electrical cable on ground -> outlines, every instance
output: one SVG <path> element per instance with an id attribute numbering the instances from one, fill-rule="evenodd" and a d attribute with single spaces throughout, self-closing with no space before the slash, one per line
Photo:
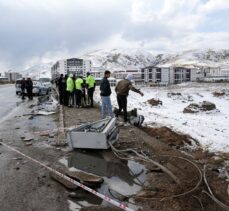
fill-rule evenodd
<path id="1" fill-rule="evenodd" d="M 204 171 L 203 178 L 204 176 L 204 181 L 207 187 L 209 192 L 208 192 L 204 190 L 202 192 L 206 194 L 216 203 L 222 208 L 228 211 L 229 211 L 229 206 L 227 205 L 226 205 L 216 198 L 213 193 L 208 183 L 206 176 L 206 170 L 207 166 L 205 165 L 204 164 L 204 169 L 203 173 Z"/>
<path id="2" fill-rule="evenodd" d="M 150 161 L 153 161 L 149 158 L 139 154 L 139 153 L 134 150 L 131 149 L 121 150 L 116 149 L 112 144 L 113 143 L 109 143 L 113 152 L 118 158 L 126 160 L 140 160 L 152 163 L 154 164 L 155 163 Z M 166 157 L 170 157 L 184 160 L 188 162 L 197 169 L 197 171 L 199 174 L 199 180 L 195 187 L 190 190 L 183 193 L 170 196 L 166 197 L 145 198 L 146 199 L 155 200 L 159 200 L 164 201 L 162 200 L 167 200 L 179 197 L 184 196 L 193 192 L 200 186 L 203 177 L 202 172 L 197 165 L 193 162 L 185 158 L 177 156 L 165 155 L 159 155 L 157 156 Z M 132 156 L 127 158 L 125 157 L 123 157 L 123 155 L 126 156 L 123 152 L 134 152 L 137 156 L 141 155 L 139 156 L 141 157 Z M 145 197 L 137 197 L 139 198 L 143 198 Z M 118 154 L 122 154 L 122 157 L 121 155 Z"/>

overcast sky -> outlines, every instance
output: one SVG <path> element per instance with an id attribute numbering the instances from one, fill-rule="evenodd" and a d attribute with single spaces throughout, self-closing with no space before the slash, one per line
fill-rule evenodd
<path id="1" fill-rule="evenodd" d="M 229 0 L 39 0 L 0 0 L 0 72 L 10 69 L 15 70 L 21 68 L 25 68 L 36 63 L 54 61 L 61 58 L 72 57 L 76 57 L 86 52 L 106 48 L 143 48 L 156 52 L 171 52 L 183 50 L 209 48 L 229 48 Z"/>

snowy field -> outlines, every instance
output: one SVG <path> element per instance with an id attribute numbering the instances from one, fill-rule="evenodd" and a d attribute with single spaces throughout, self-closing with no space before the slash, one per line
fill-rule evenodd
<path id="1" fill-rule="evenodd" d="M 212 152 L 229 152 L 229 84 L 209 84 L 187 83 L 189 84 L 184 84 L 167 87 L 154 87 L 150 88 L 142 87 L 141 90 L 144 94 L 143 98 L 138 94 L 131 91 L 128 97 L 128 111 L 134 108 L 138 108 L 138 113 L 144 115 L 145 119 L 144 123 L 153 127 L 166 126 L 178 132 L 189 135 L 200 142 L 203 148 Z M 198 103 L 203 101 L 208 101 L 215 104 L 217 109 L 212 111 L 203 112 L 191 114 L 189 113 L 183 113 L 183 109 L 191 103 Z M 153 98 L 158 99 L 162 101 L 162 105 L 156 106 L 152 106 L 146 101 Z M 217 97 L 213 96 L 212 92 L 226 90 L 228 95 Z M 113 89 L 112 91 L 111 99 L 113 106 L 117 107 L 116 95 Z M 96 89 L 95 96 L 95 100 L 100 103 L 101 100 L 99 94 L 99 88 Z M 179 93 L 182 95 L 170 95 L 167 93 Z"/>

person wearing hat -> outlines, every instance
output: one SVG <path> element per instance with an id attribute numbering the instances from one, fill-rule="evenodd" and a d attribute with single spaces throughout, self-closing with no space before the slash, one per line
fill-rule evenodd
<path id="1" fill-rule="evenodd" d="M 128 74 L 124 80 L 119 81 L 115 88 L 115 91 L 117 95 L 117 101 L 119 108 L 116 114 L 116 116 L 117 118 L 122 110 L 123 110 L 124 116 L 124 126 L 128 126 L 129 125 L 127 117 L 127 99 L 130 90 L 140 94 L 142 96 L 144 95 L 141 91 L 133 86 L 131 80 L 133 80 L 133 76 L 132 74 Z"/>
<path id="2" fill-rule="evenodd" d="M 71 107 L 73 106 L 73 99 L 74 95 L 73 97 L 74 92 L 73 92 L 74 90 L 74 86 L 73 75 L 74 74 L 70 73 L 68 78 L 67 81 L 67 87 L 66 89 L 68 97 L 68 106 Z"/>
<path id="3" fill-rule="evenodd" d="M 96 84 L 96 82 L 94 78 L 91 74 L 90 72 L 87 72 L 86 84 L 87 88 L 88 100 L 89 103 L 90 101 L 90 106 L 93 107 L 93 96 Z"/>

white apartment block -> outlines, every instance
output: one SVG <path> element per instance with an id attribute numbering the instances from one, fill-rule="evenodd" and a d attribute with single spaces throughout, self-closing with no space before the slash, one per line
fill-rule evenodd
<path id="1" fill-rule="evenodd" d="M 22 74 L 15 72 L 8 71 L 10 72 L 5 72 L 5 77 L 8 78 L 8 81 L 16 81 L 17 79 L 22 78 Z"/>
<path id="2" fill-rule="evenodd" d="M 51 73 L 52 79 L 58 78 L 60 75 L 61 74 L 65 75 L 71 73 L 77 76 L 81 76 L 86 77 L 86 73 L 91 71 L 91 61 L 89 60 L 85 60 L 76 58 L 72 58 L 70 59 L 66 59 L 57 61 L 51 68 Z"/>
<path id="3" fill-rule="evenodd" d="M 161 85 L 176 84 L 180 83 L 185 82 L 197 81 L 199 78 L 203 78 L 203 74 L 200 72 L 199 68 L 191 67 L 172 66 L 170 67 L 160 66 L 162 67 L 156 66 L 148 66 L 150 67 L 146 67 L 141 70 L 142 74 L 142 79 L 143 79 L 145 83 L 153 83 Z"/>
<path id="4" fill-rule="evenodd" d="M 103 78 L 104 77 L 104 73 L 106 69 L 103 67 L 92 67 L 91 70 L 91 75 L 95 78 Z"/>

